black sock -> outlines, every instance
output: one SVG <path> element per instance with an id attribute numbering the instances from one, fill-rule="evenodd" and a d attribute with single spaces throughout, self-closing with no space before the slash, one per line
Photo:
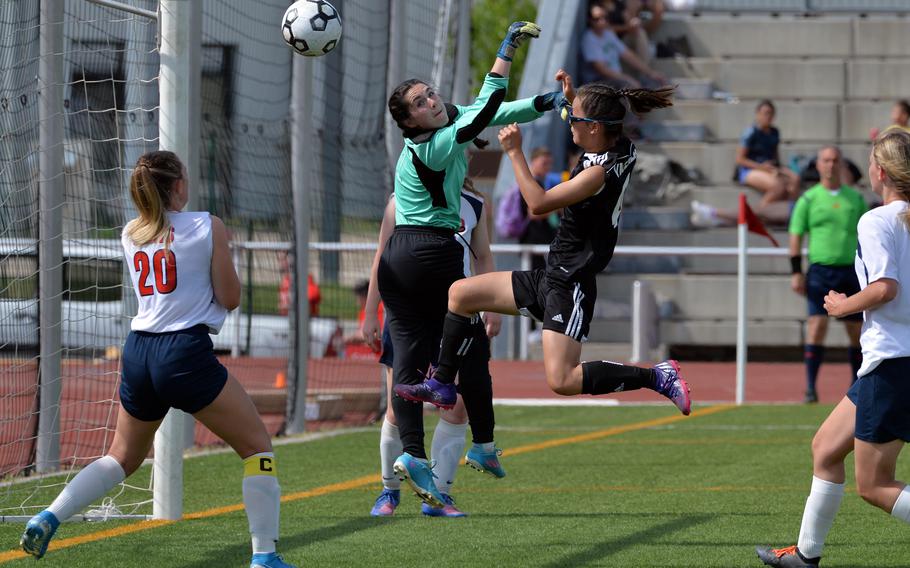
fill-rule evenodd
<path id="1" fill-rule="evenodd" d="M 401 398 L 394 392 L 390 403 L 393 407 L 398 425 L 400 437 L 404 451 L 416 458 L 426 459 L 423 422 L 423 406 Z"/>
<path id="2" fill-rule="evenodd" d="M 811 392 L 816 391 L 816 383 L 819 370 L 824 358 L 825 348 L 823 345 L 817 345 L 805 344 L 804 358 L 806 366 L 807 378 L 807 390 Z"/>
<path id="3" fill-rule="evenodd" d="M 582 387 L 582 394 L 598 395 L 615 392 L 636 390 L 644 387 L 653 389 L 654 381 L 654 371 L 649 368 L 623 365 L 607 361 L 590 361 L 582 363 L 583 380 Z"/>
<path id="4" fill-rule="evenodd" d="M 493 442 L 495 422 L 492 400 L 492 382 L 489 368 L 490 352 L 490 345 L 483 322 L 478 322 L 473 325 L 475 341 L 468 353 L 463 359 L 458 373 L 459 389 L 467 412 L 472 433 L 472 441 L 477 444 Z"/>
<path id="5" fill-rule="evenodd" d="M 470 347 L 473 337 L 472 318 L 448 312 L 443 325 L 443 334 L 440 346 L 439 363 L 435 375 L 436 380 L 443 383 L 453 383 L 461 364 L 461 360 Z"/>
<path id="6" fill-rule="evenodd" d="M 851 384 L 857 380 L 857 374 L 862 364 L 863 359 L 862 356 L 862 351 L 861 347 L 852 347 L 848 347 L 848 356 L 852 371 L 852 379 Z"/>

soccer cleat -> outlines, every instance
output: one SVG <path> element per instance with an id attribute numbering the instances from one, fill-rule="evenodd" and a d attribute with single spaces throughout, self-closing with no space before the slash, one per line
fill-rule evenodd
<path id="1" fill-rule="evenodd" d="M 433 378 L 429 378 L 425 381 L 415 385 L 411 385 L 399 384 L 394 386 L 395 393 L 403 399 L 415 402 L 428 402 L 438 407 L 445 409 L 449 409 L 453 408 L 456 402 L 457 398 L 456 388 L 454 384 L 448 383 L 442 383 Z"/>
<path id="2" fill-rule="evenodd" d="M 59 526 L 60 522 L 54 514 L 49 511 L 44 510 L 30 519 L 20 540 L 20 545 L 25 552 L 34 556 L 38 559 L 42 558 L 46 552 L 50 541 Z"/>
<path id="3" fill-rule="evenodd" d="M 807 559 L 802 556 L 796 545 L 780 549 L 772 549 L 769 547 L 757 547 L 756 552 L 759 558 L 765 565 L 780 568 L 818 568 L 819 564 L 820 558 Z"/>
<path id="4" fill-rule="evenodd" d="M 430 506 L 436 508 L 441 508 L 445 506 L 445 502 L 434 481 L 436 477 L 427 463 L 404 452 L 393 464 L 393 471 L 398 475 L 400 480 L 408 483 L 420 499 Z"/>
<path id="5" fill-rule="evenodd" d="M 374 505 L 370 513 L 373 516 L 392 516 L 400 501 L 400 490 L 395 490 L 384 488 L 380 495 L 376 500 Z"/>
<path id="6" fill-rule="evenodd" d="M 445 505 L 441 508 L 434 508 L 429 506 L 425 503 L 422 503 L 421 508 L 423 515 L 434 517 L 463 517 L 467 515 L 455 506 L 454 500 L 449 494 L 442 494 Z"/>
<path id="7" fill-rule="evenodd" d="M 474 444 L 468 451 L 465 458 L 465 464 L 480 472 L 489 474 L 497 478 L 504 478 L 506 474 L 498 458 L 502 454 L 502 450 L 496 448 L 491 452 L 486 452 L 479 444 Z"/>
<path id="8" fill-rule="evenodd" d="M 806 391 L 803 401 L 806 404 L 812 404 L 818 402 L 818 398 L 817 391 L 812 389 Z"/>
<path id="9" fill-rule="evenodd" d="M 280 555 L 274 552 L 270 553 L 261 553 L 253 554 L 250 566 L 250 568 L 296 568 L 295 566 L 284 562 Z"/>
<path id="10" fill-rule="evenodd" d="M 655 377 L 654 390 L 671 400 L 684 415 L 689 415 L 691 411 L 691 403 L 688 384 L 682 377 L 678 362 L 671 359 L 662 362 L 653 367 Z"/>

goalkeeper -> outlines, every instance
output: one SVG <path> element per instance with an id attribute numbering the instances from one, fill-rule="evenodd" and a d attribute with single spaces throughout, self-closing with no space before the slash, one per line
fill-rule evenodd
<path id="1" fill-rule="evenodd" d="M 554 93 L 504 103 L 513 53 L 524 41 L 539 35 L 541 29 L 531 22 L 515 22 L 509 28 L 478 96 L 471 105 L 463 107 L 445 103 L 430 85 L 416 79 L 405 80 L 392 91 L 388 104 L 390 114 L 402 131 L 406 143 L 396 164 L 394 190 L 396 203 L 395 228 L 380 259 L 377 276 L 380 294 L 384 303 L 394 352 L 393 383 L 413 385 L 424 381 L 420 371 L 428 368 L 438 348 L 447 305 L 448 288 L 453 282 L 464 277 L 463 250 L 454 237 L 461 224 L 460 214 L 461 190 L 467 171 L 466 149 L 469 143 L 486 144 L 476 138 L 487 126 L 532 121 L 556 106 L 558 96 Z M 444 501 L 434 482 L 425 451 L 422 407 L 395 396 L 391 401 L 397 420 L 404 453 L 395 461 L 394 472 L 403 480 L 407 480 L 420 498 L 433 507 L 442 508 Z M 493 456 L 493 411 L 489 396 L 477 395 L 477 386 L 466 380 L 461 388 L 472 430 L 489 432 L 488 439 L 480 440 Z"/>

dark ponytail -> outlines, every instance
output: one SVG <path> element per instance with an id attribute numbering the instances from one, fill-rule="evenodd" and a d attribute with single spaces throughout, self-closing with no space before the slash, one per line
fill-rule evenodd
<path id="1" fill-rule="evenodd" d="M 582 85 L 577 92 L 577 97 L 581 97 L 581 105 L 587 117 L 594 119 L 609 121 L 614 121 L 622 120 L 626 114 L 626 106 L 636 114 L 644 114 L 652 110 L 672 106 L 672 97 L 676 86 L 667 86 L 656 89 L 616 89 L 602 82 L 595 82 Z M 605 126 L 608 134 L 618 135 L 622 133 L 622 124 Z"/>
<path id="2" fill-rule="evenodd" d="M 675 90 L 675 86 L 665 86 L 655 90 L 647 89 L 621 89 L 617 91 L 618 95 L 625 98 L 628 102 L 630 108 L 634 113 L 639 115 L 647 113 L 653 110 L 672 106 L 672 97 Z"/>

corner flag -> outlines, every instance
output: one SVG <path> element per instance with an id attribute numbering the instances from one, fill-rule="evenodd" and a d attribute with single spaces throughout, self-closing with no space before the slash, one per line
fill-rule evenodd
<path id="1" fill-rule="evenodd" d="M 762 222 L 748 205 L 745 194 L 741 192 L 739 200 L 739 209 L 738 224 L 747 226 L 748 231 L 767 237 L 773 244 L 776 248 L 780 246 L 776 240 L 767 230 Z"/>

